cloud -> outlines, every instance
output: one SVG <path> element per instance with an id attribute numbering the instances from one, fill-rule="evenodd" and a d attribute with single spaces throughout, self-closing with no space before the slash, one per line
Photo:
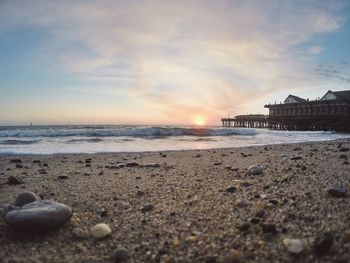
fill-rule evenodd
<path id="1" fill-rule="evenodd" d="M 207 1 L 114 1 L 3 1 L 0 5 L 0 35 L 17 28 L 38 28 L 51 36 L 41 43 L 41 50 L 54 61 L 71 73 L 82 79 L 99 87 L 95 92 L 110 92 L 111 87 L 144 105 L 162 111 L 170 116 L 174 115 L 181 116 L 190 112 L 204 112 L 209 115 L 214 116 L 229 112 L 244 112 L 255 107 L 254 102 L 281 89 L 295 88 L 306 89 L 318 83 L 317 74 L 312 70 L 314 62 L 310 56 L 320 54 L 324 48 L 316 45 L 301 53 L 298 45 L 305 43 L 317 35 L 335 32 L 342 26 L 344 20 L 337 13 L 342 7 L 340 2 L 330 3 L 321 3 L 313 1 Z"/>

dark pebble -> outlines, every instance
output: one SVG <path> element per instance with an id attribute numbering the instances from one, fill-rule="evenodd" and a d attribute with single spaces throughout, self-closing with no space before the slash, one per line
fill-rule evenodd
<path id="1" fill-rule="evenodd" d="M 343 154 L 342 153 L 339 157 L 339 159 L 347 159 L 348 158 L 347 155 Z"/>
<path id="2" fill-rule="evenodd" d="M 24 192 L 18 195 L 15 201 L 15 206 L 20 207 L 26 204 L 39 200 L 39 198 L 35 193 L 31 192 L 27 191 L 29 192 Z"/>
<path id="3" fill-rule="evenodd" d="M 41 162 L 41 160 L 33 160 L 33 163 L 38 164 L 42 163 Z"/>
<path id="4" fill-rule="evenodd" d="M 136 194 L 138 195 L 136 196 L 143 196 L 145 194 L 144 191 L 138 190 Z"/>
<path id="5" fill-rule="evenodd" d="M 60 175 L 56 178 L 61 179 L 68 179 L 68 175 L 64 174 Z"/>
<path id="6" fill-rule="evenodd" d="M 16 163 L 16 168 L 20 168 L 19 169 L 23 168 L 23 165 L 18 163 L 17 165 Z"/>
<path id="7" fill-rule="evenodd" d="M 258 218 L 253 218 L 249 221 L 253 224 L 257 224 L 260 223 L 260 219 Z"/>
<path id="8" fill-rule="evenodd" d="M 331 233 L 327 232 L 328 233 L 325 233 L 316 238 L 314 242 L 314 246 L 315 251 L 318 255 L 322 255 L 327 253 L 329 251 L 333 244 L 333 237 Z"/>
<path id="9" fill-rule="evenodd" d="M 248 231 L 246 230 L 250 229 L 251 225 L 248 223 L 244 223 L 236 227 L 240 230 L 243 231 Z"/>
<path id="10" fill-rule="evenodd" d="M 17 163 L 22 163 L 22 160 L 20 159 L 13 159 L 9 161 L 11 162 L 9 163 L 14 163 L 19 164 Z"/>
<path id="11" fill-rule="evenodd" d="M 126 248 L 122 247 L 118 247 L 120 248 L 117 248 L 113 251 L 112 256 L 111 258 L 113 263 L 121 263 L 128 262 L 130 258 L 129 252 Z"/>
<path id="12" fill-rule="evenodd" d="M 128 162 L 130 163 L 126 163 L 125 166 L 128 167 L 136 167 L 140 166 L 140 164 L 136 162 Z"/>
<path id="13" fill-rule="evenodd" d="M 344 187 L 341 187 L 337 188 L 333 188 L 328 190 L 327 192 L 331 195 L 335 197 L 346 197 L 347 191 L 348 190 Z"/>
<path id="14" fill-rule="evenodd" d="M 6 220 L 12 227 L 28 231 L 33 231 L 44 232 L 56 228 L 60 225 L 67 221 L 72 215 L 72 209 L 66 205 L 61 203 L 56 202 L 52 200 L 40 200 L 26 204 L 21 207 L 8 212 L 6 215 Z"/>
<path id="15" fill-rule="evenodd" d="M 269 200 L 270 203 L 274 205 L 277 205 L 279 202 L 277 200 L 271 199 L 273 200 Z"/>
<path id="16" fill-rule="evenodd" d="M 278 232 L 275 225 L 273 224 L 268 224 L 262 223 L 264 224 L 261 224 L 262 231 L 265 233 L 270 233 L 274 234 Z"/>
<path id="17" fill-rule="evenodd" d="M 345 152 L 349 151 L 349 148 L 345 147 L 342 147 L 338 150 L 341 152 Z"/>
<path id="18" fill-rule="evenodd" d="M 292 159 L 290 160 L 299 160 L 303 158 L 300 156 L 294 156 L 290 158 Z"/>
<path id="19" fill-rule="evenodd" d="M 22 179 L 14 177 L 15 176 L 10 176 L 7 181 L 7 184 L 12 185 L 14 185 L 23 184 L 24 182 Z"/>
<path id="20" fill-rule="evenodd" d="M 106 209 L 102 209 L 100 213 L 101 218 L 102 217 L 105 217 L 107 214 L 108 213 Z"/>
<path id="21" fill-rule="evenodd" d="M 226 192 L 233 193 L 237 190 L 237 188 L 233 186 L 228 188 L 227 187 Z"/>
<path id="22" fill-rule="evenodd" d="M 150 204 L 146 204 L 142 209 L 141 207 L 141 212 L 144 213 L 148 212 L 154 209 L 154 206 Z"/>

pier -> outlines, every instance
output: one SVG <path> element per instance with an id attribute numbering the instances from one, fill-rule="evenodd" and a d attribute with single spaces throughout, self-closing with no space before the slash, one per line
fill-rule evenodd
<path id="1" fill-rule="evenodd" d="M 268 128 L 269 121 L 268 120 L 268 115 L 256 114 L 251 114 L 249 115 L 238 115 L 233 118 L 223 118 L 221 119 L 223 128 L 224 127 L 236 127 L 255 128 Z"/>
<path id="2" fill-rule="evenodd" d="M 269 115 L 256 114 L 244 115 L 238 115 L 233 118 L 221 118 L 223 128 L 224 127 L 235 127 L 258 128 L 267 128 L 279 130 L 321 131 L 333 131 L 350 132 L 350 91 L 341 91 L 337 92 L 329 91 L 320 99 L 310 101 L 290 94 L 285 100 L 284 103 L 276 104 L 269 104 L 264 107 L 269 109 Z"/>

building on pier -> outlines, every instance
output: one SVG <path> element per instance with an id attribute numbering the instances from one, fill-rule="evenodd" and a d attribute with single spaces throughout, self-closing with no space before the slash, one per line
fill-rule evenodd
<path id="1" fill-rule="evenodd" d="M 304 99 L 290 94 L 285 100 L 284 103 L 276 104 L 269 104 L 264 107 L 269 109 L 269 116 L 259 114 L 243 115 L 239 115 L 234 118 L 225 118 L 221 119 L 223 127 L 241 127 L 264 128 L 287 130 L 321 130 L 325 131 L 330 130 L 350 132 L 350 90 L 333 92 L 329 90 L 321 99 L 313 100 Z"/>
<path id="2" fill-rule="evenodd" d="M 328 91 L 321 99 L 309 101 L 292 95 L 289 95 L 286 99 L 283 104 L 269 104 L 264 107 L 269 109 L 269 128 L 288 130 L 327 130 L 350 131 L 350 90 L 348 91 L 337 91 L 339 92 Z"/>

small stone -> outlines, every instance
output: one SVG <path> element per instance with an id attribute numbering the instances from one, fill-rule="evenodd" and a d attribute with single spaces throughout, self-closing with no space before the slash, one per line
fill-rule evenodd
<path id="1" fill-rule="evenodd" d="M 33 160 L 33 163 L 38 164 L 42 163 L 41 162 L 41 160 Z"/>
<path id="2" fill-rule="evenodd" d="M 270 202 L 270 203 L 274 205 L 278 205 L 279 202 L 277 200 L 273 199 L 268 201 Z"/>
<path id="3" fill-rule="evenodd" d="M 150 204 L 146 204 L 142 209 L 141 207 L 141 212 L 144 213 L 148 212 L 154 209 L 154 206 Z"/>
<path id="4" fill-rule="evenodd" d="M 349 148 L 345 147 L 342 147 L 338 150 L 341 152 L 345 152 L 349 151 Z"/>
<path id="5" fill-rule="evenodd" d="M 347 155 L 343 154 L 342 153 L 339 157 L 339 159 L 347 159 L 348 158 Z"/>
<path id="6" fill-rule="evenodd" d="M 240 230 L 243 231 L 248 231 L 246 230 L 250 229 L 251 225 L 248 223 L 244 223 L 236 227 Z"/>
<path id="7" fill-rule="evenodd" d="M 17 163 L 22 163 L 22 160 L 20 159 L 13 159 L 9 161 L 11 162 L 9 163 L 14 163 L 19 164 Z"/>
<path id="8" fill-rule="evenodd" d="M 350 243 L 350 231 L 346 232 L 345 232 L 342 238 L 343 243 Z"/>
<path id="9" fill-rule="evenodd" d="M 108 224 L 102 223 L 100 223 L 92 227 L 90 231 L 92 235 L 95 239 L 102 239 L 107 237 L 111 235 L 112 231 Z"/>
<path id="10" fill-rule="evenodd" d="M 57 177 L 59 179 L 68 179 L 68 175 L 66 174 L 62 174 Z"/>
<path id="11" fill-rule="evenodd" d="M 73 237 L 77 239 L 84 239 L 88 237 L 89 237 L 89 232 L 86 230 L 80 227 L 77 227 L 73 229 L 72 232 Z"/>
<path id="12" fill-rule="evenodd" d="M 93 159 L 89 158 L 85 160 L 85 163 L 89 164 L 93 161 L 91 160 Z"/>
<path id="13" fill-rule="evenodd" d="M 295 156 L 291 157 L 291 160 L 300 160 L 303 158 L 300 156 Z"/>
<path id="14" fill-rule="evenodd" d="M 322 255 L 327 253 L 329 251 L 333 244 L 333 237 L 331 233 L 327 232 L 317 237 L 314 242 L 314 246 L 315 251 L 318 255 Z"/>
<path id="15" fill-rule="evenodd" d="M 16 168 L 20 168 L 19 169 L 23 168 L 23 165 L 18 163 L 17 165 L 16 163 Z"/>
<path id="16" fill-rule="evenodd" d="M 23 205 L 22 207 L 9 211 L 6 215 L 6 219 L 9 224 L 15 228 L 31 231 L 47 231 L 56 228 L 65 222 L 71 217 L 72 213 L 72 209 L 66 205 L 61 203 L 56 202 L 52 200 L 39 200 Z"/>
<path id="17" fill-rule="evenodd" d="M 347 193 L 347 189 L 344 187 L 341 187 L 337 188 L 333 188 L 328 190 L 327 192 L 331 195 L 335 197 L 346 197 Z"/>
<path id="18" fill-rule="evenodd" d="M 237 188 L 233 186 L 228 188 L 227 187 L 226 192 L 230 193 L 234 193 L 237 189 Z"/>
<path id="19" fill-rule="evenodd" d="M 284 240 L 283 238 L 283 243 L 289 252 L 293 254 L 297 254 L 301 253 L 304 249 L 304 244 L 302 240 L 298 239 L 293 239 L 285 238 Z"/>
<path id="20" fill-rule="evenodd" d="M 248 171 L 250 175 L 261 175 L 263 172 L 263 168 L 259 165 L 251 165 L 250 167 L 249 165 Z"/>
<path id="21" fill-rule="evenodd" d="M 127 167 L 138 167 L 141 165 L 139 163 L 135 162 L 129 162 L 124 165 Z"/>
<path id="22" fill-rule="evenodd" d="M 10 176 L 7 181 L 7 184 L 12 185 L 14 185 L 23 184 L 24 182 L 22 179 L 14 177 L 15 176 Z"/>
<path id="23" fill-rule="evenodd" d="M 147 163 L 143 165 L 143 167 L 150 168 L 156 168 L 160 167 L 160 164 L 156 163 Z"/>
<path id="24" fill-rule="evenodd" d="M 253 224 L 257 224 L 260 223 L 260 219 L 258 218 L 253 218 L 249 221 Z"/>
<path id="25" fill-rule="evenodd" d="M 138 195 L 136 196 L 143 196 L 145 194 L 144 191 L 138 190 L 136 194 Z"/>
<path id="26" fill-rule="evenodd" d="M 347 160 L 343 162 L 343 165 L 349 165 L 349 160 L 348 162 Z"/>
<path id="27" fill-rule="evenodd" d="M 243 257 L 243 253 L 240 251 L 236 250 L 232 250 L 228 255 L 223 258 L 222 263 L 237 263 L 241 262 Z"/>
<path id="28" fill-rule="evenodd" d="M 20 207 L 26 204 L 39 200 L 39 198 L 35 193 L 31 192 L 27 191 L 29 192 L 24 192 L 18 195 L 15 201 L 15 206 Z"/>
<path id="29" fill-rule="evenodd" d="M 268 224 L 265 223 L 261 224 L 262 231 L 265 233 L 277 234 L 276 233 L 278 232 L 275 225 L 273 224 Z"/>
<path id="30" fill-rule="evenodd" d="M 217 166 L 222 164 L 222 161 L 217 161 L 216 163 L 215 161 L 213 165 Z"/>
<path id="31" fill-rule="evenodd" d="M 102 217 L 105 217 L 107 214 L 108 213 L 106 209 L 102 209 L 100 213 L 101 218 Z"/>
<path id="32" fill-rule="evenodd" d="M 112 254 L 111 258 L 113 263 L 121 263 L 128 262 L 130 258 L 129 252 L 126 248 L 122 247 L 118 247 L 120 248 L 116 248 L 112 253 Z"/>
<path id="33" fill-rule="evenodd" d="M 232 166 L 231 165 L 227 165 L 226 164 L 225 169 L 230 170 L 232 169 Z"/>

